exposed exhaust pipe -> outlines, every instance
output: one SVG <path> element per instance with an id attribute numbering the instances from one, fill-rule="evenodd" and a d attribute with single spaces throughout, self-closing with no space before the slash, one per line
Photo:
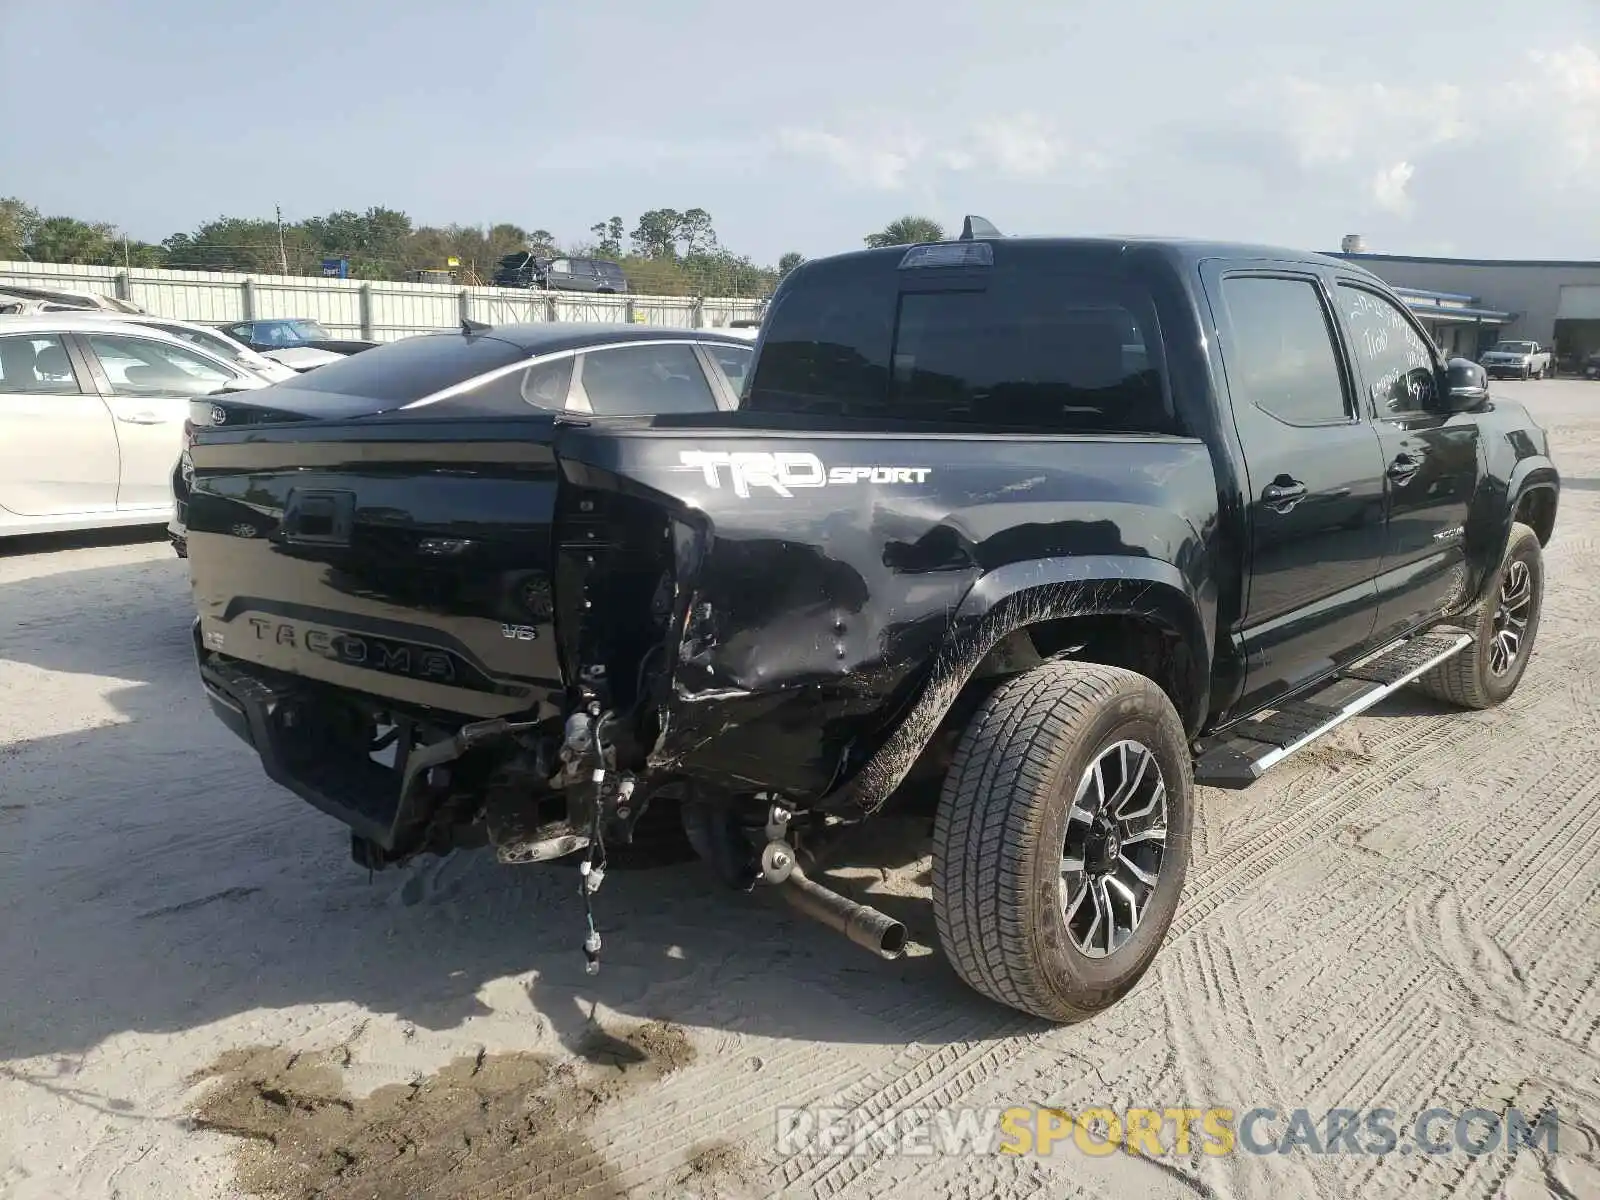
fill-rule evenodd
<path id="1" fill-rule="evenodd" d="M 785 900 L 798 911 L 843 934 L 852 942 L 886 959 L 897 959 L 903 954 L 908 934 L 903 924 L 870 907 L 858 903 L 813 881 L 804 875 L 798 864 L 794 864 L 779 888 Z"/>

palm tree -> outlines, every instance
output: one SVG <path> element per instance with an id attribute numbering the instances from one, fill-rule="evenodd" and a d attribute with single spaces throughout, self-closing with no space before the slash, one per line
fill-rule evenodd
<path id="1" fill-rule="evenodd" d="M 937 222 L 925 217 L 906 215 L 891 222 L 881 231 L 867 235 L 864 243 L 871 248 L 941 241 L 945 236 L 942 226 Z"/>

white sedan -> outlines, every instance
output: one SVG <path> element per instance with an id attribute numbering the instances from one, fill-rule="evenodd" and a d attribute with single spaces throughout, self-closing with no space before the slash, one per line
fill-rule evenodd
<path id="1" fill-rule="evenodd" d="M 101 318 L 55 313 L 36 316 L 0 317 L 0 536 L 167 522 L 172 512 L 171 477 L 182 448 L 183 428 L 192 398 L 227 390 L 250 390 L 271 386 L 262 376 L 162 330 L 114 316 Z"/>
<path id="2" fill-rule="evenodd" d="M 131 315 L 76 311 L 52 315 L 64 318 L 63 323 L 86 320 L 95 321 L 110 319 L 148 327 L 171 335 L 263 378 L 269 382 L 279 382 L 295 378 L 306 368 L 293 366 L 275 360 L 244 345 L 213 327 L 177 319 L 145 314 Z M 340 356 L 329 355 L 330 361 Z"/>

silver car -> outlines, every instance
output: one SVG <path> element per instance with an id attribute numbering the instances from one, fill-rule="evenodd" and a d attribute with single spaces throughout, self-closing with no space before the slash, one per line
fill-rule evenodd
<path id="1" fill-rule="evenodd" d="M 270 386 L 267 380 L 207 350 L 158 329 L 109 315 L 102 318 L 55 313 L 36 316 L 0 318 L 0 536 L 167 522 L 172 512 L 171 477 L 182 448 L 183 429 L 191 399 L 225 390 L 252 390 Z"/>

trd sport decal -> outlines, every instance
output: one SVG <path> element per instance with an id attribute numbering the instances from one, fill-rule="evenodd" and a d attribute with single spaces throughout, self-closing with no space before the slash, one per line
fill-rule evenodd
<path id="1" fill-rule="evenodd" d="M 919 484 L 925 482 L 931 472 L 930 467 L 887 466 L 879 465 L 826 467 L 816 455 L 803 452 L 740 452 L 684 451 L 679 454 L 681 470 L 702 471 L 707 485 L 720 489 L 726 476 L 737 496 L 747 499 L 755 488 L 770 489 L 779 496 L 791 497 L 794 489 L 813 488 L 861 483 L 888 484 Z"/>

